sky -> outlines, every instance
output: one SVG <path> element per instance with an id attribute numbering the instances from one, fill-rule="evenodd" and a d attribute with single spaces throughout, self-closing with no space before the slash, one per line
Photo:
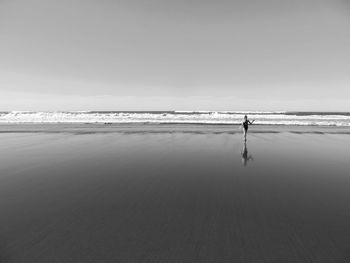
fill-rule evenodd
<path id="1" fill-rule="evenodd" d="M 284 110 L 317 111 L 350 111 L 350 0 L 130 0 L 0 0 L 0 110 L 32 110 L 45 111 L 68 110 Z"/>

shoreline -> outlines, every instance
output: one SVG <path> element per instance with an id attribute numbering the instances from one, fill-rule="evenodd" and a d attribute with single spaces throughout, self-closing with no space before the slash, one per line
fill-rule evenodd
<path id="1" fill-rule="evenodd" d="M 261 257 L 267 262 L 347 262 L 350 237 L 350 210 L 347 201 L 350 197 L 349 156 L 350 137 L 346 134 L 330 135 L 331 131 L 345 133 L 345 129 L 331 128 L 313 129 L 309 127 L 296 127 L 250 126 L 247 143 L 242 142 L 242 134 L 238 126 L 145 125 L 8 125 L 0 127 L 0 147 L 3 154 L 0 160 L 0 208 L 2 212 L 0 234 L 1 262 L 94 262 L 97 257 L 99 262 L 230 262 L 255 262 Z"/>
<path id="2" fill-rule="evenodd" d="M 88 123 L 28 123 L 6 124 L 0 123 L 0 133 L 84 133 L 135 133 L 139 132 L 146 133 L 192 133 L 215 134 L 220 134 L 224 133 L 231 134 L 241 133 L 242 131 L 240 125 L 234 124 L 154 124 L 146 123 L 118 124 Z M 266 125 L 257 124 L 250 126 L 249 133 L 282 133 L 286 132 L 300 134 L 341 134 L 350 135 L 350 127 L 341 126 L 293 125 Z"/>

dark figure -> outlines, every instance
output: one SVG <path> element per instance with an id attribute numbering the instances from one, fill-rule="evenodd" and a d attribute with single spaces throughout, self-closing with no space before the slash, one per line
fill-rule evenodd
<path id="1" fill-rule="evenodd" d="M 249 156 L 248 153 L 247 144 L 245 140 L 244 145 L 241 153 L 242 159 L 242 163 L 245 167 L 246 166 L 248 161 L 251 160 L 253 160 L 253 158 L 250 154 Z"/>
<path id="2" fill-rule="evenodd" d="M 247 131 L 248 133 L 248 128 L 249 124 L 253 124 L 254 120 L 250 121 L 250 119 L 249 121 L 247 115 L 244 116 L 244 121 L 242 123 L 243 129 L 244 139 L 246 142 Z"/>

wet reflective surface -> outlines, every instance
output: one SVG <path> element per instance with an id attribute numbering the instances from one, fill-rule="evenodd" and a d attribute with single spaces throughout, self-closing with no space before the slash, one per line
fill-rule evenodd
<path id="1" fill-rule="evenodd" d="M 174 132 L 150 132 L 139 127 L 136 132 L 112 132 L 102 133 L 92 127 L 89 133 L 70 132 L 38 133 L 15 132 L 0 133 L 0 248 L 0 262 L 7 262 L 348 262 L 350 258 L 350 181 L 350 138 L 349 134 L 325 133 L 292 133 L 284 129 L 276 133 L 251 131 L 245 144 L 241 133 L 232 133 L 225 128 L 219 132 L 199 127 L 200 132 L 181 132 L 180 127 Z"/>
<path id="2" fill-rule="evenodd" d="M 247 141 L 245 140 L 244 139 L 243 148 L 241 153 L 242 159 L 242 163 L 245 167 L 247 165 L 248 161 L 253 160 L 254 160 L 251 154 L 248 153 Z"/>

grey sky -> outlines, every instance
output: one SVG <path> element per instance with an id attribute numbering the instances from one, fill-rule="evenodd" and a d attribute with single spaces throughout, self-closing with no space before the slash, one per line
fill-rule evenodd
<path id="1" fill-rule="evenodd" d="M 236 110 L 350 110 L 350 2 L 346 0 L 230 0 L 118 0 L 0 0 L 0 110 L 82 110 L 86 109 L 117 110 L 201 109 Z"/>

